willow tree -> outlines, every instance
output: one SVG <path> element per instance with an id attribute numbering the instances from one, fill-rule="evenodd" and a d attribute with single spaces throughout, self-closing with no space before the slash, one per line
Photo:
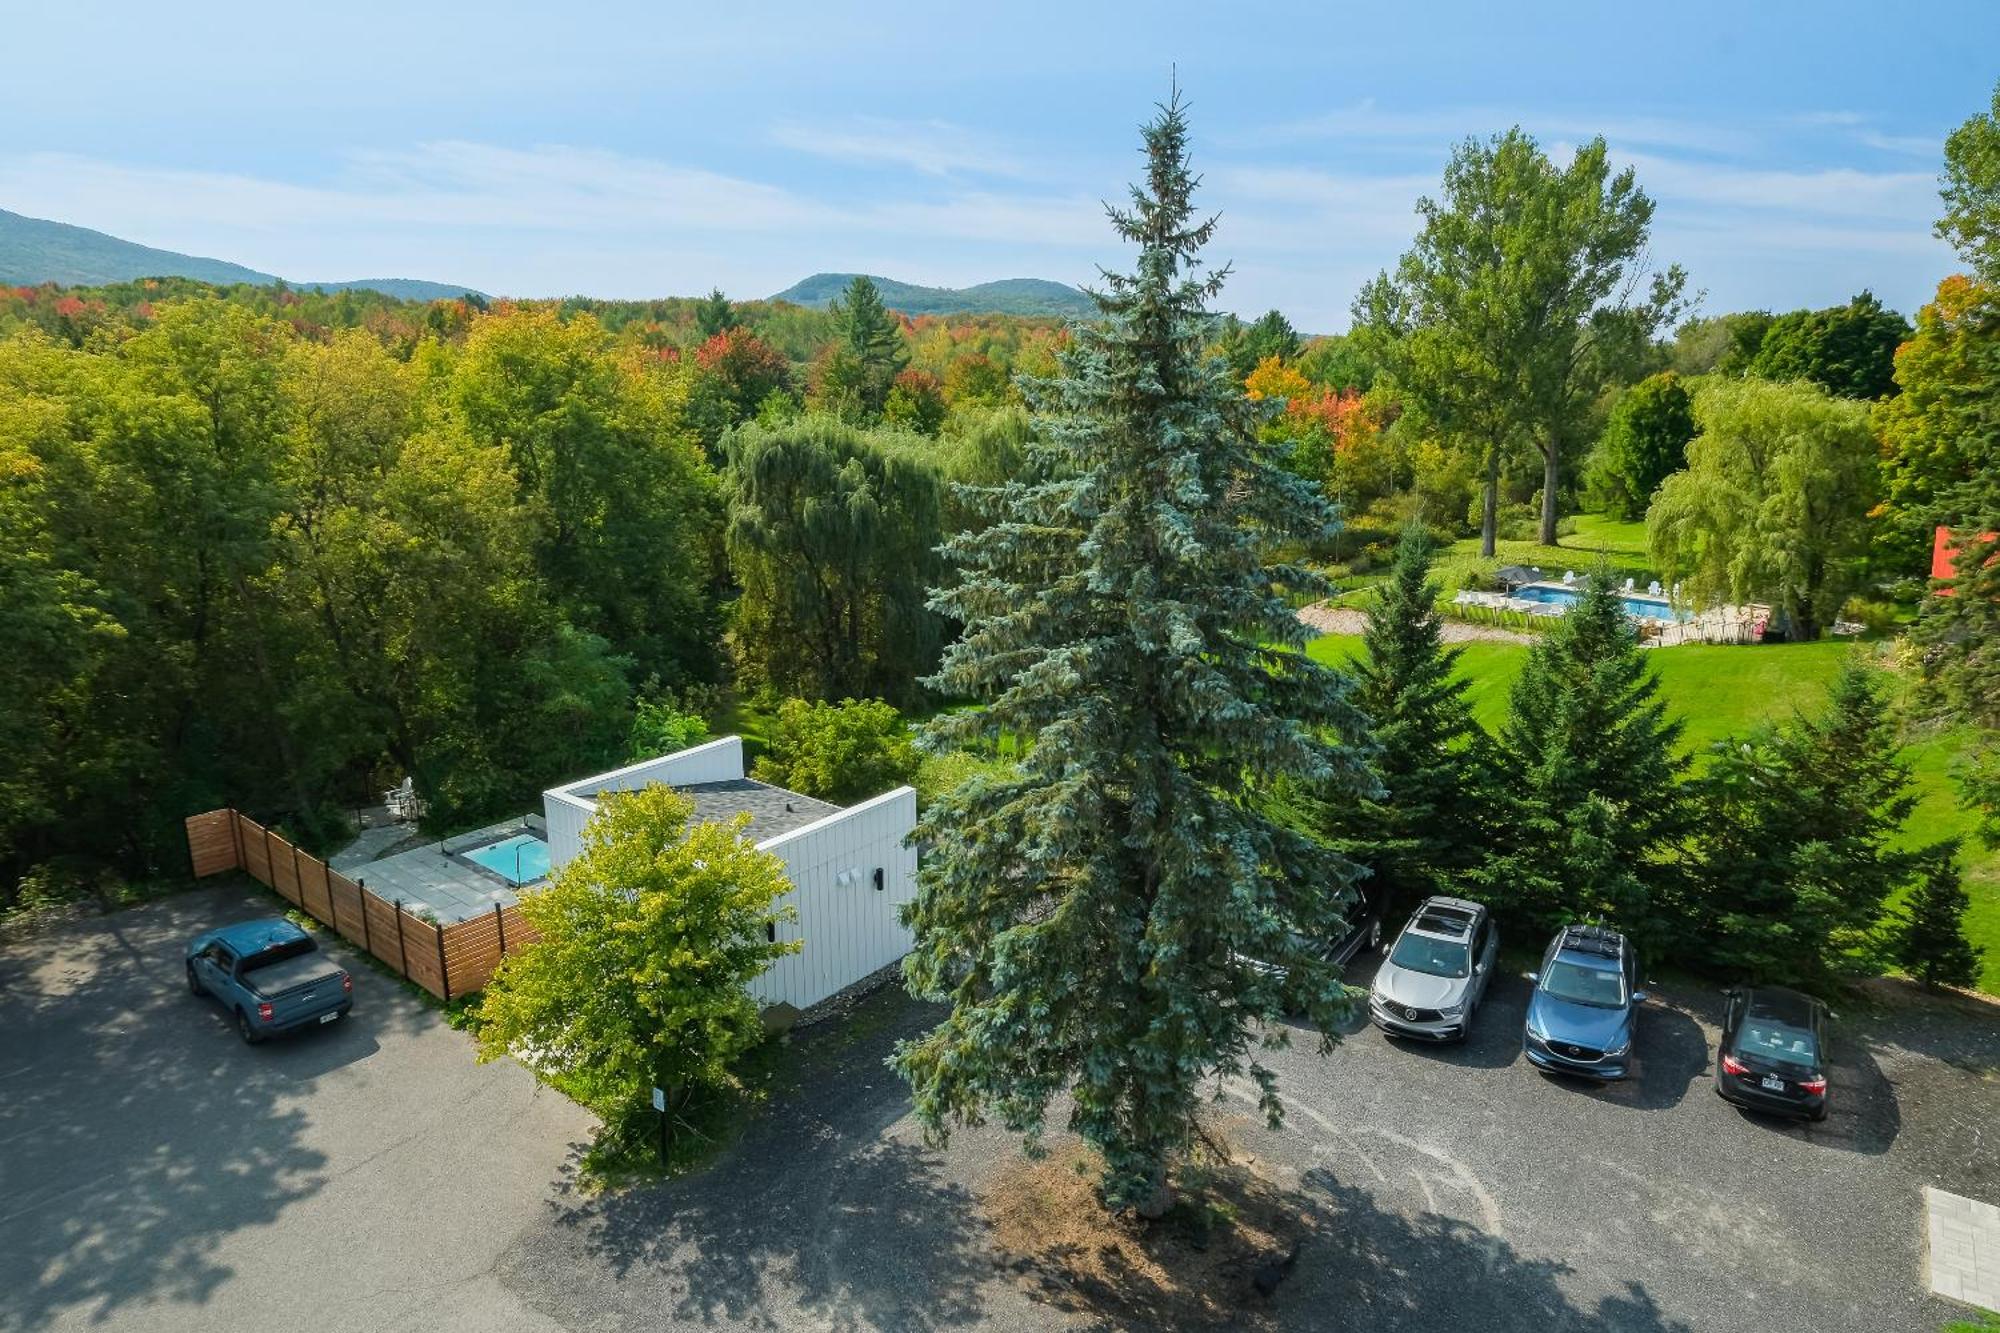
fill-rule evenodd
<path id="1" fill-rule="evenodd" d="M 829 417 L 812 417 L 774 427 L 745 425 L 726 436 L 728 513 L 724 544 L 741 591 L 732 626 L 738 653 L 755 675 L 789 693 L 824 699 L 877 696 L 908 702 L 920 678 L 936 666 L 942 626 L 925 604 L 938 567 L 934 549 L 941 539 L 942 499 L 936 472 L 902 452 L 877 447 L 868 435 Z"/>
<path id="2" fill-rule="evenodd" d="M 1210 301 L 1227 274 L 1200 261 L 1215 221 L 1194 219 L 1185 114 L 1177 95 L 1144 130 L 1148 176 L 1110 220 L 1139 251 L 1135 273 L 1104 273 L 1100 322 L 1079 328 L 1058 377 L 1032 387 L 1041 427 L 1027 443 L 1034 479 L 973 492 L 992 522 L 946 544 L 958 577 L 931 604 L 965 626 L 933 682 L 940 692 L 987 705 L 940 717 L 924 738 L 936 750 L 1031 737 L 1019 767 L 972 779 L 932 805 L 918 836 L 928 840 L 904 971 L 912 991 L 952 1003 L 936 1029 L 899 1046 L 892 1063 L 911 1084 L 919 1119 L 936 1134 L 991 1114 L 1033 1143 L 1057 1094 L 1069 1091 L 1069 1125 L 1103 1154 L 1103 1201 L 1156 1217 L 1172 1202 L 1172 1166 L 1194 1138 L 1203 1086 L 1247 1074 L 1274 1122 L 1282 1114 L 1274 1076 L 1253 1054 L 1258 1044 L 1283 1044 L 1282 1014 L 1304 1010 L 1329 1035 L 1348 1003 L 1337 973 L 1312 947 L 1339 930 L 1355 868 L 1267 816 L 1265 794 L 1282 779 L 1360 794 L 1373 788 L 1356 745 L 1365 728 L 1343 677 L 1309 660 L 1285 591 L 1315 591 L 1321 581 L 1276 555 L 1277 543 L 1323 537 L 1335 524 L 1329 507 L 1256 438 L 1260 413 L 1221 359 L 1204 356 Z"/>
<path id="3" fill-rule="evenodd" d="M 1697 602 L 1768 600 L 1781 613 L 1786 631 L 1800 639 L 1819 638 L 1855 586 L 1870 533 L 1869 513 L 1878 489 L 1878 455 L 1866 404 L 1833 397 L 1811 383 L 1779 384 L 1749 379 L 1707 382 L 1694 398 L 1698 435 L 1688 446 L 1686 468 L 1665 479 L 1647 512 L 1648 542 L 1657 565 L 1672 579 L 1686 578 Z"/>

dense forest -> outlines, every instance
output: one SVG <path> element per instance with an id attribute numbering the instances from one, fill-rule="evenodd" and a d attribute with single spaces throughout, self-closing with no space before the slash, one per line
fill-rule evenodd
<path id="1" fill-rule="evenodd" d="M 441 829 L 520 809 L 552 780 L 625 758 L 636 719 L 686 700 L 877 697 L 920 711 L 946 704 L 923 686 L 959 630 L 928 605 L 943 542 L 988 522 L 960 488 L 1034 480 L 1036 423 L 1023 388 L 1068 376 L 1078 328 L 1047 317 L 899 315 L 861 278 L 826 309 L 709 296 L 641 301 L 406 301 L 378 293 L 148 279 L 93 288 L 0 288 L 0 607 L 13 643 L 0 728 L 13 760 L 0 784 L 0 900 L 106 871 L 137 877 L 177 868 L 183 815 L 227 803 L 327 844 L 355 806 L 409 774 Z M 1794 637 L 1923 593 L 1932 526 L 1971 518 L 1949 500 L 1978 471 L 1968 382 L 1991 373 L 1995 288 L 1979 271 L 1949 279 L 1913 323 L 1864 292 L 1828 310 L 1693 314 L 1679 269 L 1643 270 L 1653 204 L 1594 142 L 1561 166 L 1516 132 L 1462 146 L 1410 252 L 1357 296 L 1352 333 L 1304 338 L 1281 313 L 1209 319 L 1205 351 L 1260 408 L 1259 438 L 1343 517 L 1341 526 L 1291 551 L 1339 587 L 1375 577 L 1412 521 L 1439 539 L 1557 539 L 1580 508 L 1648 520 L 1657 564 L 1704 598 L 1771 600 Z M 1543 190 L 1562 226 L 1505 238 L 1535 256 L 1539 287 L 1498 298 L 1455 260 L 1502 193 Z M 1509 349 L 1471 374 L 1476 348 Z"/>

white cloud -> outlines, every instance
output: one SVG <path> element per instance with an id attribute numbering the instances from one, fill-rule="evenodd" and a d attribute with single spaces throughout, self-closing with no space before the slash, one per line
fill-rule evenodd
<path id="1" fill-rule="evenodd" d="M 942 120 L 907 121 L 861 116 L 830 123 L 783 122 L 773 128 L 772 139 L 779 145 L 838 162 L 860 165 L 900 167 L 935 176 L 970 174 L 1024 177 L 1030 174 L 1022 163 L 991 139 Z"/>
<path id="2" fill-rule="evenodd" d="M 1583 117 L 1513 108 L 1465 107 L 1416 111 L 1386 110 L 1371 100 L 1309 118 L 1269 126 L 1245 136 L 1247 142 L 1277 143 L 1329 139 L 1365 144 L 1432 147 L 1440 152 L 1466 138 L 1498 134 L 1517 124 L 1538 137 L 1584 141 L 1601 133 L 1609 142 L 1716 152 L 1740 151 L 1749 144 L 1749 136 L 1741 128 L 1670 117 Z"/>

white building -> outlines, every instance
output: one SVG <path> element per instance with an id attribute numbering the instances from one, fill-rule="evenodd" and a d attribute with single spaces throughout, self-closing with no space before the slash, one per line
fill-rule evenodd
<path id="1" fill-rule="evenodd" d="M 745 835 L 761 849 L 782 858 L 794 889 L 782 901 L 795 909 L 797 919 L 779 924 L 776 937 L 802 939 L 801 951 L 777 960 L 749 989 L 762 1004 L 786 1003 L 804 1009 L 899 958 L 911 948 L 911 933 L 900 922 L 898 910 L 914 896 L 918 854 L 908 840 L 917 816 L 915 790 L 906 785 L 845 809 L 751 779 L 745 774 L 741 739 L 732 736 L 545 791 L 544 806 L 551 873 L 581 854 L 583 832 L 603 795 L 659 784 L 674 787 L 694 801 L 697 818 L 724 821 L 744 812 L 752 817 Z"/>

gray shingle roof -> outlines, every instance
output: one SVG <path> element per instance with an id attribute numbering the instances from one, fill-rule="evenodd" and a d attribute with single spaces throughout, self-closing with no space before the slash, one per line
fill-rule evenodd
<path id="1" fill-rule="evenodd" d="M 738 779 L 681 786 L 675 788 L 694 801 L 697 820 L 725 822 L 743 812 L 752 815 L 747 834 L 752 842 L 761 842 L 838 812 L 841 807 L 751 779 Z"/>

